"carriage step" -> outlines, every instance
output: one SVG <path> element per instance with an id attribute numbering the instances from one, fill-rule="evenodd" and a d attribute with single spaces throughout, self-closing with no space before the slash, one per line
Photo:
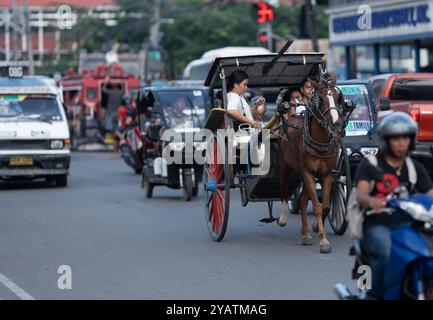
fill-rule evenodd
<path id="1" fill-rule="evenodd" d="M 260 222 L 265 223 L 272 223 L 278 220 L 278 218 L 271 217 L 273 218 L 268 217 L 266 218 L 264 218 L 260 220 Z"/>

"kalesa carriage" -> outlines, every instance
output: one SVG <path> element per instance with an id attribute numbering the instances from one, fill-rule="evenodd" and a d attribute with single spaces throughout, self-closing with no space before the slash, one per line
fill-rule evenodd
<path id="1" fill-rule="evenodd" d="M 216 58 L 204 82 L 215 105 L 215 92 L 222 89 L 222 107 L 211 109 L 205 128 L 213 133 L 213 137 L 209 140 L 206 158 L 204 183 L 205 193 L 205 211 L 206 221 L 211 238 L 216 241 L 223 240 L 228 225 L 230 209 L 230 191 L 239 188 L 243 207 L 250 202 L 267 202 L 270 216 L 260 221 L 267 223 L 275 221 L 272 210 L 274 201 L 283 203 L 281 199 L 289 197 L 288 201 L 298 201 L 300 189 L 304 190 L 312 184 L 317 197 L 323 204 L 313 208 L 317 220 L 312 229 L 320 232 L 320 250 L 324 253 L 331 252 L 331 247 L 323 233 L 323 225 L 326 215 L 334 232 L 339 235 L 344 234 L 346 227 L 346 205 L 352 186 L 348 156 L 342 138 L 344 130 L 353 107 L 350 101 L 344 101 L 335 84 L 326 79 L 326 68 L 323 61 L 324 53 L 283 53 L 290 43 L 280 53 L 256 56 Z M 304 116 L 285 116 L 280 107 L 273 117 L 262 129 L 271 129 L 267 135 L 264 130 L 256 130 L 245 124 L 233 135 L 233 123 L 226 111 L 227 105 L 227 89 L 226 78 L 235 70 L 244 70 L 249 76 L 249 88 L 287 88 L 299 86 L 304 78 L 312 79 L 316 85 L 313 98 L 309 100 Z M 304 163 L 295 170 L 285 170 L 286 162 L 281 158 L 283 154 L 292 152 L 296 158 L 302 152 L 306 157 L 297 160 L 311 163 L 318 168 L 310 180 L 302 171 L 308 169 Z M 303 221 L 303 244 L 312 244 L 312 238 Z M 332 165 L 331 169 L 320 177 L 320 173 L 322 164 Z M 315 138 L 315 134 L 321 130 L 326 133 L 325 140 Z M 333 108 L 338 114 L 340 126 L 333 123 L 333 112 Z M 323 220 L 321 224 L 317 215 L 323 206 L 327 212 L 319 217 Z M 298 139 L 302 142 L 298 145 L 294 144 L 290 149 L 290 139 Z M 308 195 L 306 189 L 304 202 L 315 199 Z"/>

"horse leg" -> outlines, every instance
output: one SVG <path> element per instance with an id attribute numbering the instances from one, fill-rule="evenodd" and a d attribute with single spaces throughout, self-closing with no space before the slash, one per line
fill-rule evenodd
<path id="1" fill-rule="evenodd" d="M 325 221 L 330 211 L 330 199 L 332 187 L 332 177 L 333 176 L 329 175 L 322 179 L 321 185 L 322 187 L 322 222 L 324 226 L 325 222 Z M 317 233 L 318 231 L 318 227 L 317 223 L 313 223 L 313 231 Z"/>
<path id="2" fill-rule="evenodd" d="M 323 197 L 322 202 L 322 221 L 325 225 L 325 221 L 330 211 L 330 200 L 331 196 L 332 186 L 333 179 L 331 175 L 329 175 L 323 178 L 322 187 L 322 193 Z"/>
<path id="3" fill-rule="evenodd" d="M 312 201 L 313 207 L 313 212 L 316 219 L 316 223 L 318 227 L 319 234 L 320 240 L 320 253 L 329 253 L 331 250 L 331 246 L 329 242 L 326 237 L 326 235 L 323 224 L 322 215 L 322 206 L 319 201 L 316 191 L 315 183 L 315 179 L 313 175 L 304 171 L 303 175 L 304 185 Z"/>
<path id="4" fill-rule="evenodd" d="M 312 245 L 312 236 L 310 232 L 309 233 L 308 222 L 307 214 L 308 198 L 308 194 L 304 187 L 299 198 L 299 204 L 301 212 L 302 218 L 302 227 L 301 231 L 302 243 L 304 245 Z"/>

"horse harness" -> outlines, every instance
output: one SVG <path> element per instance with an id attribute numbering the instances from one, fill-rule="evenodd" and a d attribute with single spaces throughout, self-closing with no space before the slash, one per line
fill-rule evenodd
<path id="1" fill-rule="evenodd" d="M 333 109 L 336 109 L 338 113 L 340 124 L 341 122 L 341 115 L 342 111 L 334 107 L 328 107 L 323 113 L 320 109 L 320 99 L 318 96 L 317 90 L 315 90 L 311 99 L 307 100 L 306 106 L 306 111 L 303 116 L 303 124 L 301 127 L 288 123 L 283 114 L 281 118 L 286 139 L 289 140 L 288 130 L 290 127 L 298 130 L 302 130 L 304 149 L 313 156 L 322 159 L 327 159 L 332 157 L 341 139 L 340 134 L 333 124 L 328 121 L 324 116 Z M 329 141 L 325 143 L 320 142 L 313 138 L 310 133 L 310 123 L 312 118 L 315 118 L 319 125 L 325 129 L 328 133 Z M 347 117 L 343 124 L 342 128 L 344 128 L 347 122 L 348 117 Z M 331 90 L 332 88 L 328 85 L 326 89 Z"/>

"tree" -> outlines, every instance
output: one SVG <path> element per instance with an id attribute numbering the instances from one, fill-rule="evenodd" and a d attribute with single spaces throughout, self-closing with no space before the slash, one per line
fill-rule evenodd
<path id="1" fill-rule="evenodd" d="M 234 6 L 228 6 L 222 7 L 218 5 L 201 6 L 196 9 L 191 8 L 190 12 L 175 12 L 170 15 L 174 20 L 174 24 L 166 24 L 162 25 L 163 36 L 162 43 L 165 50 L 167 59 L 175 64 L 171 70 L 173 75 L 178 75 L 188 62 L 201 56 L 205 51 L 216 48 L 228 46 L 255 46 L 257 43 L 257 31 L 258 27 L 250 4 L 242 4 Z"/>

